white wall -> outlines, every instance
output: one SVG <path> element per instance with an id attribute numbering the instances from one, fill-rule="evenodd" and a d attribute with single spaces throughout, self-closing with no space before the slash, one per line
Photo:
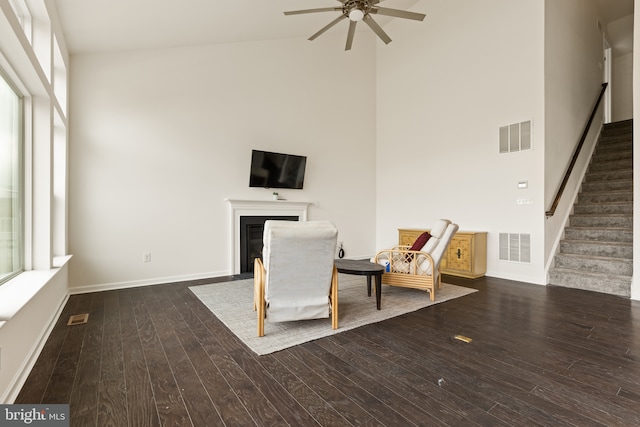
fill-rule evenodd
<path id="1" fill-rule="evenodd" d="M 507 0 L 489 0 L 481 2 L 465 0 L 435 0 L 418 2 L 411 10 L 427 12 L 427 18 L 420 24 L 397 20 L 384 27 L 395 42 L 378 48 L 378 94 L 377 225 L 377 247 L 385 247 L 397 242 L 397 229 L 403 227 L 430 227 L 437 218 L 451 218 L 463 230 L 488 231 L 488 275 L 544 284 L 544 261 L 542 257 L 544 242 L 544 68 L 544 5 L 538 1 L 515 2 Z M 533 150 L 499 155 L 499 127 L 532 119 L 533 127 Z M 532 234 L 532 263 L 498 261 L 498 236 L 500 232 Z M 517 198 L 533 199 L 533 205 L 516 205 Z M 518 191 L 517 182 L 526 179 L 530 188 Z"/>
<path id="2" fill-rule="evenodd" d="M 348 257 L 364 257 L 396 241 L 398 227 L 429 227 L 438 217 L 450 217 L 464 229 L 488 231 L 488 275 L 544 284 L 545 272 L 570 204 L 560 216 L 548 222 L 543 218 L 602 78 L 594 54 L 601 55 L 593 3 L 580 1 L 555 2 L 491 0 L 478 4 L 469 0 L 417 2 L 411 9 L 428 13 L 424 23 L 395 19 L 384 28 L 396 42 L 386 46 L 359 32 L 357 48 L 346 54 L 341 49 L 343 34 L 314 41 L 288 40 L 73 57 L 72 87 L 70 249 L 75 255 L 70 278 L 77 291 L 229 274 L 227 198 L 269 199 L 269 192 L 247 188 L 248 156 L 252 147 L 308 155 L 309 167 L 304 191 L 280 192 L 289 199 L 314 202 L 309 219 L 331 218 L 338 224 Z M 533 151 L 498 155 L 498 127 L 525 120 L 533 121 Z M 530 265 L 497 260 L 499 232 L 532 234 L 533 258 Z M 142 252 L 152 252 L 152 263 L 142 263 Z M 516 190 L 517 181 L 528 180 L 528 190 Z M 533 205 L 516 205 L 518 198 L 532 199 Z"/>
<path id="3" fill-rule="evenodd" d="M 633 53 L 629 53 L 614 58 L 612 70 L 613 84 L 613 89 L 612 98 L 613 102 L 612 109 L 612 120 L 615 121 L 627 120 L 633 118 Z"/>
<path id="4" fill-rule="evenodd" d="M 603 56 L 602 34 L 597 25 L 598 20 L 597 9 L 593 1 L 577 0 L 556 1 L 550 0 L 545 2 L 545 133 L 545 207 L 550 207 L 590 114 L 597 96 L 601 89 L 603 78 L 602 60 Z M 554 216 L 545 222 L 546 232 L 545 259 L 552 257 L 558 237 L 565 225 L 565 221 L 573 205 L 573 198 L 581 182 L 580 177 L 585 167 L 602 122 L 602 114 L 595 118 L 591 132 L 569 182 L 564 192 L 561 203 Z"/>
<path id="5" fill-rule="evenodd" d="M 228 198 L 271 200 L 271 190 L 248 188 L 251 148 L 308 156 L 305 190 L 281 190 L 281 196 L 290 200 L 313 202 L 308 219 L 329 219 L 336 223 L 347 257 L 370 256 L 375 245 L 375 63 L 375 46 L 372 37 L 358 36 L 358 47 L 345 54 L 342 34 L 339 39 L 329 36 L 310 42 L 303 40 L 283 40 L 159 50 L 72 56 L 71 77 L 70 221 L 70 250 L 74 255 L 70 278 L 75 291 L 89 291 L 98 287 L 127 286 L 230 274 Z M 151 252 L 151 263 L 143 263 L 143 252 Z"/>

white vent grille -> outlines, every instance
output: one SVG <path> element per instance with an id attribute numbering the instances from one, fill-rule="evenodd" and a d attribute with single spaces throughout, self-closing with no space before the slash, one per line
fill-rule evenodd
<path id="1" fill-rule="evenodd" d="M 527 263 L 531 263 L 531 234 L 525 234 L 499 233 L 499 259 L 505 261 L 510 261 Z"/>
<path id="2" fill-rule="evenodd" d="M 531 121 L 527 121 L 500 127 L 499 132 L 499 153 L 501 154 L 531 149 L 532 131 Z"/>

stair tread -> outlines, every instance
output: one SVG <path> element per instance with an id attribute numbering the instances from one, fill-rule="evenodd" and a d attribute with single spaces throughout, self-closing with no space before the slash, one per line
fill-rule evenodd
<path id="1" fill-rule="evenodd" d="M 591 272 L 566 268 L 554 268 L 555 272 L 573 273 L 575 274 L 594 277 L 606 277 L 611 278 L 611 277 L 623 279 L 625 280 L 633 277 L 629 275 L 619 275 L 607 273 L 603 273 Z"/>
<path id="2" fill-rule="evenodd" d="M 634 201 L 614 201 L 612 202 L 601 203 L 593 202 L 589 202 L 577 203 L 573 206 L 588 207 L 594 207 L 611 206 L 624 207 L 629 206 L 633 206 Z"/>
<path id="3" fill-rule="evenodd" d="M 609 194 L 613 193 L 620 194 L 633 193 L 633 188 L 626 189 L 626 188 L 622 190 L 595 190 L 583 191 L 579 194 Z"/>
<path id="4" fill-rule="evenodd" d="M 626 247 L 633 247 L 633 242 L 608 241 L 596 240 L 574 239 L 562 239 L 562 242 L 569 243 L 574 243 L 594 245 L 610 245 Z"/>
<path id="5" fill-rule="evenodd" d="M 627 264 L 633 264 L 633 259 L 631 258 L 610 257 L 606 256 L 600 256 L 583 254 L 569 253 L 564 253 L 560 252 L 555 256 L 561 256 L 573 258 L 585 258 L 597 260 L 608 261 L 614 261 Z"/>
<path id="6" fill-rule="evenodd" d="M 571 214 L 571 216 L 576 217 L 592 217 L 590 218 L 597 217 L 633 217 L 633 213 L 578 213 L 576 214 Z"/>

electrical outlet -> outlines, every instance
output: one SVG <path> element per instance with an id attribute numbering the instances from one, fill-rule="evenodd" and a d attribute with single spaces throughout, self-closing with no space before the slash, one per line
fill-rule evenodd
<path id="1" fill-rule="evenodd" d="M 146 262 L 151 262 L 151 252 L 145 252 L 147 253 L 143 253 L 143 262 L 148 263 Z"/>

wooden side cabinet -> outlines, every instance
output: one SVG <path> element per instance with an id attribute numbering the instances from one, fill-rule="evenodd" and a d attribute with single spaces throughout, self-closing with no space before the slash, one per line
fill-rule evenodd
<path id="1" fill-rule="evenodd" d="M 486 272 L 487 236 L 487 232 L 477 232 L 459 231 L 453 236 L 445 255 L 441 263 L 441 273 L 468 278 L 476 278 L 484 276 Z M 429 229 L 399 229 L 399 245 L 412 245 L 420 234 Z"/>

